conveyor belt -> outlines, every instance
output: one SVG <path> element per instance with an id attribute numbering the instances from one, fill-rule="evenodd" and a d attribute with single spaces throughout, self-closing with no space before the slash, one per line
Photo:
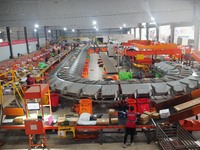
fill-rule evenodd
<path id="1" fill-rule="evenodd" d="M 74 83 L 68 87 L 66 91 L 66 94 L 69 95 L 76 96 L 80 96 L 81 92 L 82 92 L 82 88 L 86 86 L 85 84 Z"/>
<path id="2" fill-rule="evenodd" d="M 170 89 L 170 88 L 166 83 L 162 82 L 163 83 L 151 83 L 152 88 L 153 86 L 154 95 L 167 95 L 169 93 Z"/>
<path id="3" fill-rule="evenodd" d="M 180 80 L 179 79 L 180 83 L 188 85 L 187 86 L 187 88 L 190 88 L 188 89 L 193 90 L 197 88 L 198 84 L 198 82 L 193 80 L 190 80 L 189 78 L 185 78 Z"/>
<path id="4" fill-rule="evenodd" d="M 86 57 L 87 57 L 87 48 L 84 48 L 80 53 L 74 62 L 69 71 L 69 75 L 70 74 L 74 76 L 81 76 L 83 69 Z"/>
<path id="5" fill-rule="evenodd" d="M 117 98 L 119 93 L 118 85 L 103 85 L 102 88 L 101 93 L 102 91 L 101 96 L 102 94 L 102 98 Z"/>
<path id="6" fill-rule="evenodd" d="M 135 94 L 137 90 L 135 89 L 134 88 L 135 85 L 133 84 L 121 84 L 122 95 L 123 94 L 125 96 L 134 95 Z M 134 90 L 133 91 L 133 89 L 134 89 Z"/>
<path id="7" fill-rule="evenodd" d="M 102 52 L 99 53 L 102 60 L 105 66 L 105 67 L 107 74 L 114 74 L 118 73 L 117 69 L 115 67 L 111 62 L 106 54 Z"/>
<path id="8" fill-rule="evenodd" d="M 135 91 L 137 91 L 137 97 L 144 96 L 142 95 L 151 96 L 152 94 L 152 88 L 150 83 L 145 83 L 143 84 L 134 84 L 134 86 L 132 90 Z"/>
<path id="9" fill-rule="evenodd" d="M 101 87 L 103 86 L 99 85 L 93 85 L 87 84 L 82 90 L 81 97 L 91 97 L 96 99 L 100 97 L 100 95 Z"/>
<path id="10" fill-rule="evenodd" d="M 166 82 L 168 86 L 169 85 L 170 86 L 172 90 L 175 95 L 178 95 L 179 92 L 180 94 L 184 92 L 185 90 L 186 92 L 186 85 L 182 85 L 179 81 L 169 81 L 171 82 Z"/>
<path id="11" fill-rule="evenodd" d="M 125 81 L 105 81 L 97 80 L 97 81 L 81 78 L 80 71 L 81 67 L 77 67 L 78 74 L 72 71 L 69 74 L 69 70 L 75 70 L 70 68 L 74 65 L 74 60 L 78 62 L 78 57 L 85 61 L 84 57 L 86 51 L 86 47 L 81 49 L 77 48 L 68 55 L 66 57 L 61 63 L 58 68 L 54 70 L 50 77 L 50 84 L 52 89 L 56 89 L 60 93 L 66 93 L 67 95 L 74 96 L 78 98 L 83 97 L 87 95 L 94 98 L 97 94 L 101 99 L 109 98 L 113 99 L 119 95 L 117 94 L 121 94 L 125 96 L 131 94 L 133 97 L 133 93 L 136 96 L 147 96 L 163 94 L 167 93 L 168 87 L 169 85 L 170 89 L 170 93 L 175 93 L 173 94 L 178 95 L 188 90 L 194 89 L 199 87 L 200 79 L 200 73 L 196 72 L 196 76 L 190 74 L 193 72 L 191 68 L 183 66 L 183 68 L 179 68 L 180 72 L 179 74 L 171 75 L 165 75 L 161 78 L 149 78 L 140 80 L 136 79 L 129 80 Z M 166 71 L 166 68 L 171 69 L 175 69 L 178 63 L 164 62 L 155 63 L 154 70 L 161 70 L 162 72 Z M 100 54 L 107 59 L 112 66 L 113 70 L 112 73 L 117 72 L 116 68 L 111 64 L 109 59 L 105 53 Z M 90 90 L 89 86 L 92 86 L 96 88 Z M 126 87 L 130 85 L 130 90 Z M 167 86 L 167 90 L 163 88 Z M 148 83 L 153 83 L 151 84 Z"/>

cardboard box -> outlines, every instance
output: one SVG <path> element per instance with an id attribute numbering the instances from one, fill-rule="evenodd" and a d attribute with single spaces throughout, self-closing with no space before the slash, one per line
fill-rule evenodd
<path id="1" fill-rule="evenodd" d="M 142 124 L 147 124 L 148 123 L 150 118 L 149 115 L 145 114 L 142 114 L 139 119 L 139 123 Z"/>
<path id="2" fill-rule="evenodd" d="M 150 119 L 152 116 L 153 112 L 145 111 L 142 113 L 149 115 Z"/>
<path id="3" fill-rule="evenodd" d="M 111 124 L 114 125 L 118 124 L 119 120 L 118 122 L 118 118 L 111 118 L 110 121 Z"/>
<path id="4" fill-rule="evenodd" d="M 69 118 L 69 124 L 70 126 L 74 126 L 77 125 L 78 119 L 78 117 L 73 117 Z"/>
<path id="5" fill-rule="evenodd" d="M 111 118 L 115 117 L 115 110 L 113 109 L 109 109 L 109 118 Z"/>
<path id="6" fill-rule="evenodd" d="M 97 118 L 97 125 L 109 125 L 109 118 Z"/>
<path id="7" fill-rule="evenodd" d="M 162 118 L 168 118 L 170 115 L 169 109 L 163 109 L 159 111 L 160 117 L 160 118 L 164 119 Z"/>
<path id="8" fill-rule="evenodd" d="M 58 117 L 57 124 L 60 125 L 65 122 L 66 118 L 64 117 Z"/>
<path id="9" fill-rule="evenodd" d="M 24 121 L 22 117 L 17 117 L 13 119 L 13 124 L 20 125 L 22 125 Z"/>
<path id="10" fill-rule="evenodd" d="M 160 114 L 158 113 L 153 113 L 152 115 L 152 119 L 160 119 Z"/>
<path id="11" fill-rule="evenodd" d="M 177 111 L 181 111 L 192 107 L 200 104 L 200 98 L 199 98 L 192 100 L 178 105 L 174 106 L 174 109 Z"/>

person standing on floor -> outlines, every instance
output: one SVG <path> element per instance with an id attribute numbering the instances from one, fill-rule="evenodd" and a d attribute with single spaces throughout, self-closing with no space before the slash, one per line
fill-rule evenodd
<path id="1" fill-rule="evenodd" d="M 136 134 L 136 125 L 137 115 L 134 111 L 134 107 L 132 106 L 130 106 L 130 108 L 128 112 L 127 113 L 127 118 L 125 130 L 124 143 L 123 147 L 126 148 L 127 138 L 129 134 L 131 137 L 130 142 L 130 146 L 133 146 L 134 142 L 133 144 L 134 135 Z"/>

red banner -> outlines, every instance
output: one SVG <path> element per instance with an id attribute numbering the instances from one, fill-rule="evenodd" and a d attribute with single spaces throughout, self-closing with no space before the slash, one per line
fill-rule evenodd
<path id="1" fill-rule="evenodd" d="M 12 45 L 22 44 L 26 43 L 25 39 L 21 40 L 14 40 L 12 41 Z M 9 45 L 9 43 L 7 42 L 0 42 L 0 47 L 10 46 Z M 38 40 L 35 38 L 32 38 L 28 39 L 28 42 L 35 42 Z"/>

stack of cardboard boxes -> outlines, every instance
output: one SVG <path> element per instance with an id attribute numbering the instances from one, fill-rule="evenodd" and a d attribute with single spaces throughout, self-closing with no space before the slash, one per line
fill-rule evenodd
<path id="1" fill-rule="evenodd" d="M 160 118 L 160 114 L 156 112 L 154 112 L 144 111 L 142 115 L 140 116 L 139 121 L 140 124 L 147 124 L 151 118 L 154 119 L 159 119 Z"/>
<path id="2" fill-rule="evenodd" d="M 118 117 L 115 116 L 115 110 L 113 109 L 109 109 L 109 118 L 110 124 L 114 125 L 118 124 Z"/>

